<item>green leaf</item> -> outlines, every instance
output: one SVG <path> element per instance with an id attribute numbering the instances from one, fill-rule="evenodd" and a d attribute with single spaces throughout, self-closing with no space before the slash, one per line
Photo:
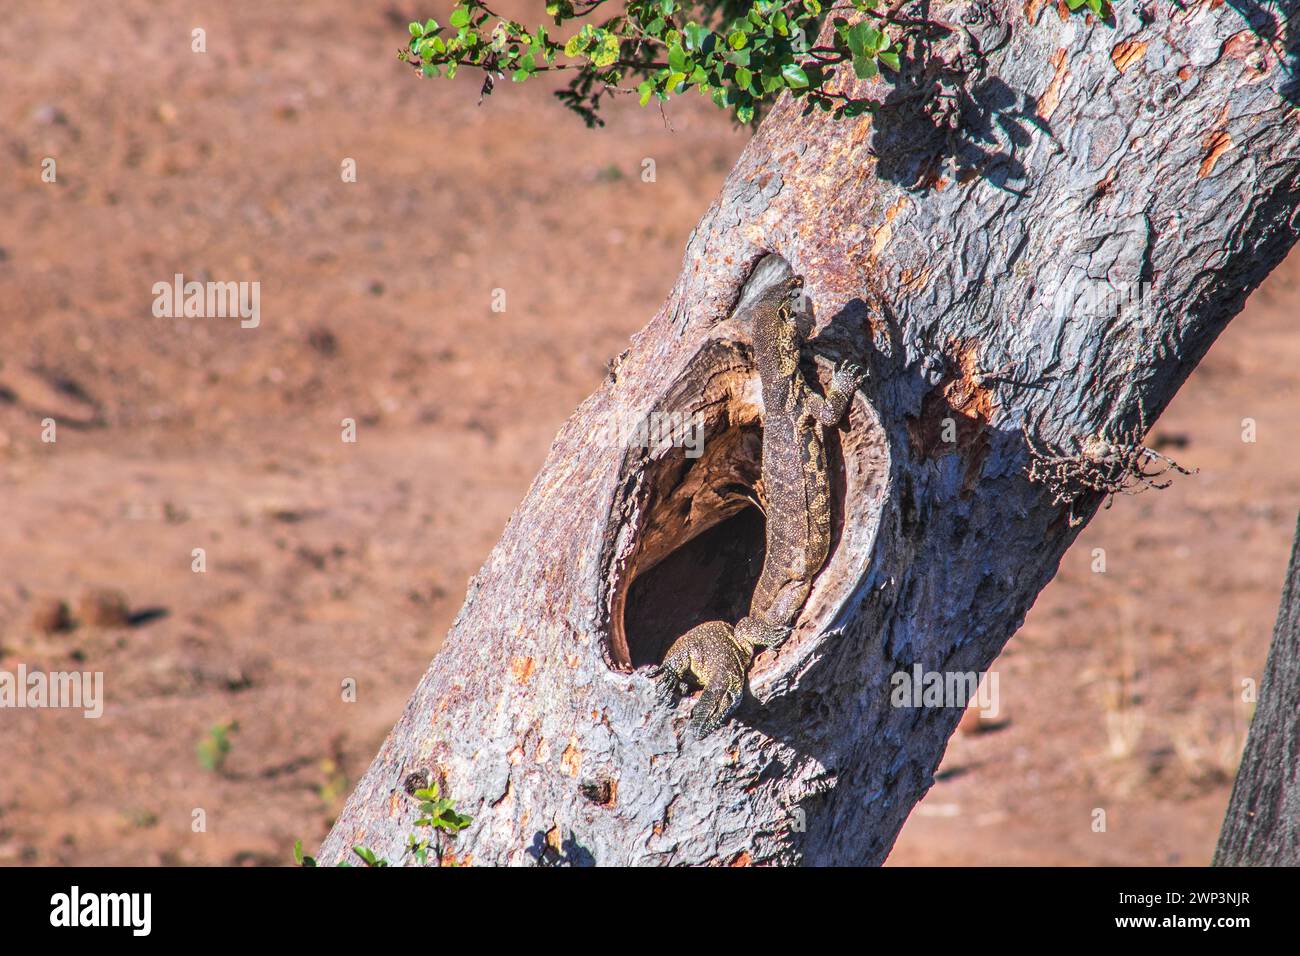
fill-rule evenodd
<path id="1" fill-rule="evenodd" d="M 462 6 L 458 6 L 450 13 L 449 22 L 451 26 L 458 29 L 467 26 L 470 21 L 470 15 L 468 10 Z"/>
<path id="2" fill-rule="evenodd" d="M 752 104 L 744 104 L 737 107 L 736 112 L 737 119 L 740 123 L 745 124 L 752 122 L 754 114 L 754 108 Z"/>
<path id="3" fill-rule="evenodd" d="M 728 44 L 732 50 L 740 50 L 748 43 L 748 36 L 742 31 L 738 30 L 730 34 L 728 38 Z"/>
<path id="4" fill-rule="evenodd" d="M 690 64 L 685 52 L 681 46 L 674 46 L 669 49 L 668 56 L 668 61 L 669 67 L 673 72 L 686 73 L 690 68 Z"/>
<path id="5" fill-rule="evenodd" d="M 295 864 L 301 866 L 303 863 L 302 840 L 296 840 L 293 849 L 293 857 Z"/>
<path id="6" fill-rule="evenodd" d="M 655 87 L 653 80 L 646 80 L 638 85 L 637 90 L 640 95 L 639 98 L 640 105 L 644 107 L 653 94 Z"/>
<path id="7" fill-rule="evenodd" d="M 735 82 L 743 89 L 748 90 L 751 86 L 753 78 L 753 74 L 749 69 L 743 68 L 737 68 L 735 75 Z M 748 122 L 746 119 L 741 122 Z"/>
<path id="8" fill-rule="evenodd" d="M 665 90 L 675 90 L 681 84 L 685 82 L 686 78 L 685 74 L 681 72 L 672 72 L 669 76 L 665 84 Z"/>
<path id="9" fill-rule="evenodd" d="M 408 25 L 408 29 L 411 36 L 416 37 L 423 36 L 424 30 L 420 23 L 412 21 Z"/>
<path id="10" fill-rule="evenodd" d="M 878 75 L 879 69 L 874 59 L 868 55 L 853 56 L 852 63 L 855 75 L 858 79 L 868 79 Z"/>
<path id="11" fill-rule="evenodd" d="M 854 57 L 859 57 L 869 53 L 873 53 L 887 45 L 887 36 L 881 31 L 874 28 L 864 21 L 858 23 L 840 32 Z"/>
<path id="12" fill-rule="evenodd" d="M 685 24 L 684 31 L 687 36 L 689 45 L 692 50 L 698 51 L 703 49 L 705 42 L 711 34 L 711 30 L 692 21 Z"/>
<path id="13" fill-rule="evenodd" d="M 425 34 L 433 33 L 438 30 L 440 25 L 438 23 L 435 19 L 430 18 L 426 22 L 423 29 Z"/>
<path id="14" fill-rule="evenodd" d="M 575 34 L 566 41 L 564 48 L 565 55 L 571 58 L 575 58 L 578 56 L 585 45 L 583 38 L 579 35 Z"/>
<path id="15" fill-rule="evenodd" d="M 372 850 L 364 846 L 354 846 L 352 851 L 358 855 L 369 866 L 376 866 L 380 863 Z"/>
<path id="16" fill-rule="evenodd" d="M 894 71 L 900 71 L 900 63 L 899 54 L 896 49 L 879 52 L 878 57 L 879 62 L 888 67 Z"/>
<path id="17" fill-rule="evenodd" d="M 791 63 L 785 64 L 782 68 L 782 75 L 786 83 L 789 87 L 797 89 L 809 87 L 809 81 L 805 71 L 797 64 Z"/>
<path id="18" fill-rule="evenodd" d="M 616 62 L 619 56 L 619 38 L 611 33 L 607 33 L 602 39 L 592 54 L 592 64 L 599 68 L 606 67 Z"/>

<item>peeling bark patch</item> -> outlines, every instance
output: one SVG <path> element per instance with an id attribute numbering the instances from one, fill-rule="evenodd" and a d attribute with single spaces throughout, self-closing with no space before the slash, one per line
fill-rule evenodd
<path id="1" fill-rule="evenodd" d="M 751 856 L 748 851 L 743 851 L 732 859 L 728 865 L 730 867 L 747 867 L 751 865 Z"/>
<path id="2" fill-rule="evenodd" d="M 1231 135 L 1223 130 L 1217 130 L 1208 135 L 1203 143 L 1206 149 L 1206 154 L 1200 166 L 1198 173 L 1198 178 L 1205 178 L 1211 175 L 1220 157 L 1234 145 Z"/>
<path id="3" fill-rule="evenodd" d="M 904 269 L 899 279 L 900 285 L 910 292 L 915 292 L 924 288 L 928 285 L 933 273 L 932 267 L 927 266 L 918 273 L 914 273 L 909 269 Z"/>
<path id="4" fill-rule="evenodd" d="M 884 222 L 873 231 L 871 242 L 867 255 L 869 259 L 873 261 L 877 260 L 888 244 L 892 236 L 892 222 L 907 204 L 907 197 L 901 197 L 884 213 Z"/>
<path id="5" fill-rule="evenodd" d="M 1094 189 L 1091 199 L 1092 203 L 1098 201 L 1109 193 L 1113 187 L 1116 181 L 1118 173 L 1118 166 L 1112 168 L 1102 180 L 1098 182 Z"/>
<path id="6" fill-rule="evenodd" d="M 1035 25 L 1047 0 L 1027 0 L 1024 4 L 1024 14 L 1028 22 L 1032 25 Z"/>
<path id="7" fill-rule="evenodd" d="M 1054 68 L 1054 75 L 1047 88 L 1037 101 L 1037 110 L 1040 117 L 1045 120 L 1050 120 L 1059 105 L 1063 88 L 1069 77 L 1067 54 L 1065 48 L 1059 48 L 1051 55 L 1050 62 Z"/>
<path id="8" fill-rule="evenodd" d="M 527 684 L 535 672 L 535 661 L 530 657 L 517 657 L 512 659 L 510 666 L 511 673 L 516 683 L 523 684 Z"/>
<path id="9" fill-rule="evenodd" d="M 994 393 L 983 385 L 978 365 L 978 342 L 966 340 L 953 344 L 952 367 L 958 370 L 958 374 L 948 378 L 924 397 L 919 417 L 908 419 L 908 432 L 914 451 L 920 459 L 937 458 L 952 452 L 959 454 L 967 461 L 962 491 L 973 489 L 989 449 L 987 430 L 994 407 Z"/>
<path id="10" fill-rule="evenodd" d="M 1125 41 L 1115 45 L 1111 52 L 1111 58 L 1114 65 L 1122 75 L 1135 63 L 1141 60 L 1145 54 L 1148 44 L 1144 41 Z"/>
<path id="11" fill-rule="evenodd" d="M 1221 51 L 1222 56 L 1242 62 L 1244 66 L 1243 77 L 1247 83 L 1256 82 L 1267 74 L 1270 66 L 1268 52 L 1268 46 L 1265 40 L 1249 30 L 1244 30 L 1226 40 Z"/>
<path id="12" fill-rule="evenodd" d="M 568 744 L 562 754 L 560 760 L 561 767 L 570 777 L 575 777 L 579 774 L 581 763 L 581 751 L 577 748 L 577 737 L 571 737 Z"/>

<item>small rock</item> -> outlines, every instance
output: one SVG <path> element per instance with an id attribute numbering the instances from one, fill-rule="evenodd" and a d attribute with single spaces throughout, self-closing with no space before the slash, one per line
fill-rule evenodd
<path id="1" fill-rule="evenodd" d="M 33 607 L 32 618 L 33 626 L 39 633 L 52 634 L 68 630 L 72 626 L 67 603 L 60 599 L 51 597 L 37 599 Z"/>
<path id="2" fill-rule="evenodd" d="M 78 616 L 82 624 L 91 627 L 111 628 L 128 626 L 129 620 L 129 607 L 125 595 L 120 591 L 105 589 L 97 589 L 85 593 L 80 600 L 78 608 Z"/>

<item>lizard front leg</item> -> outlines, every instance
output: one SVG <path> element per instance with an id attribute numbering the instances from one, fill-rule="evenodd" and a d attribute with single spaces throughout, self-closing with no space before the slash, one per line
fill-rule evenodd
<path id="1" fill-rule="evenodd" d="M 856 363 L 843 363 L 834 372 L 825 398 L 810 392 L 805 399 L 805 412 L 813 420 L 825 427 L 833 427 L 841 420 L 846 411 L 853 394 L 866 377 L 866 372 Z"/>
<path id="2" fill-rule="evenodd" d="M 678 638 L 670 648 L 658 674 L 660 697 L 674 704 L 684 679 L 691 679 L 703 685 L 703 692 L 691 712 L 691 724 L 697 736 L 702 738 L 717 729 L 736 708 L 742 699 L 747 665 L 752 657 L 752 644 L 737 640 L 733 626 L 723 621 L 711 621 L 697 626 Z M 744 632 L 748 636 L 750 624 Z"/>
<path id="3" fill-rule="evenodd" d="M 671 706 L 675 705 L 681 694 L 683 682 L 690 667 L 690 655 L 689 648 L 680 638 L 673 646 L 657 672 L 657 695 L 661 703 Z"/>
<path id="4" fill-rule="evenodd" d="M 680 696 L 683 683 L 690 679 L 701 685 L 707 684 L 711 669 L 710 662 L 725 658 L 725 649 L 732 644 L 732 626 L 722 621 L 711 621 L 696 626 L 682 635 L 671 645 L 657 674 L 659 698 L 672 706 Z"/>
<path id="5" fill-rule="evenodd" d="M 716 730 L 739 705 L 742 699 L 744 678 L 743 674 L 718 675 L 713 683 L 704 690 L 691 713 L 691 724 L 698 739 L 703 739 Z"/>

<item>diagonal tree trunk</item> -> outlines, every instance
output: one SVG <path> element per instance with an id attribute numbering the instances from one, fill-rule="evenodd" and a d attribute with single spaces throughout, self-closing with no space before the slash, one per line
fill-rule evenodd
<path id="1" fill-rule="evenodd" d="M 1300 674 L 1300 521 L 1298 525 L 1274 633 L 1254 715 L 1213 863 L 1218 866 L 1261 865 L 1300 866 L 1300 705 L 1296 674 Z"/>
<path id="2" fill-rule="evenodd" d="M 407 780 L 431 774 L 475 822 L 455 840 L 455 856 L 480 864 L 556 860 L 596 864 L 879 863 L 929 785 L 962 708 L 892 706 L 891 674 L 986 671 L 1049 578 L 1101 493 L 1062 504 L 1049 486 L 1029 481 L 1026 430 L 1040 450 L 1076 454 L 1089 436 L 1117 439 L 1154 420 L 1243 301 L 1292 245 L 1300 194 L 1300 127 L 1295 115 L 1293 19 L 1300 0 L 1264 6 L 1240 1 L 1117 5 L 1114 26 L 1065 15 L 1039 0 L 914 6 L 934 22 L 902 74 L 849 89 L 886 100 L 877 114 L 838 122 L 786 98 L 771 111 L 689 241 L 682 272 L 666 303 L 559 433 L 540 473 L 477 577 L 442 649 L 321 848 L 322 863 L 343 859 L 355 843 L 398 862 L 417 813 Z M 745 503 L 756 479 L 761 424 L 745 322 L 729 318 L 747 274 L 771 250 L 804 275 L 816 326 L 809 350 L 823 386 L 835 361 L 858 360 L 872 372 L 829 450 L 837 474 L 833 549 L 790 639 L 755 661 L 750 699 L 720 732 L 700 743 L 683 732 L 689 701 L 670 712 L 656 705 L 648 667 L 671 639 L 699 621 L 740 616 L 762 560 L 762 519 Z M 656 411 L 699 415 L 707 426 L 702 456 L 617 440 L 608 427 Z M 1069 500 L 1083 486 L 1055 485 Z"/>

